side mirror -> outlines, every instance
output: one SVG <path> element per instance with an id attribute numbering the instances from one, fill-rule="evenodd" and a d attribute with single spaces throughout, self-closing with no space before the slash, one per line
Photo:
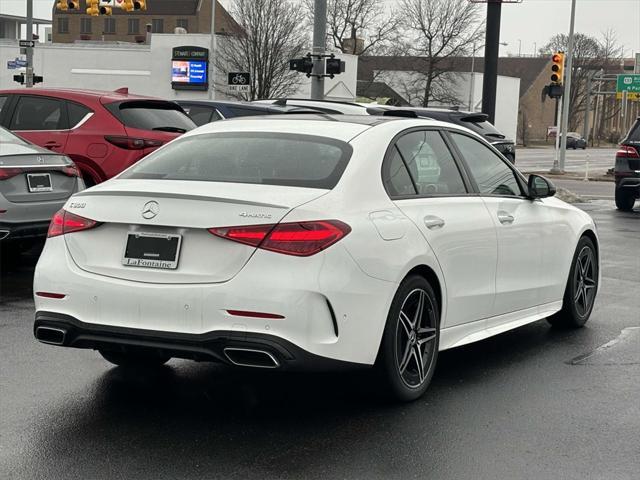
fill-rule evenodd
<path id="1" fill-rule="evenodd" d="M 529 198 L 533 199 L 550 197 L 556 195 L 556 188 L 551 181 L 539 175 L 533 174 L 529 176 L 528 182 Z"/>

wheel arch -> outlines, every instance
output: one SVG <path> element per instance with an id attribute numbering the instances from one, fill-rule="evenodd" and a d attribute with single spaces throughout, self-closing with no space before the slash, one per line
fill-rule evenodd
<path id="1" fill-rule="evenodd" d="M 424 264 L 414 266 L 411 270 L 408 271 L 403 280 L 412 275 L 417 275 L 425 278 L 433 288 L 436 295 L 436 300 L 438 304 L 440 319 L 442 322 L 443 314 L 443 289 L 439 278 L 435 271 L 430 267 Z"/>

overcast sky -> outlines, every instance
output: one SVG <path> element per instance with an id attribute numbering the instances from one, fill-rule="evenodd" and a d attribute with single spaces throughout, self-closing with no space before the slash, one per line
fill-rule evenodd
<path id="1" fill-rule="evenodd" d="M 501 40 L 508 43 L 508 47 L 501 47 L 501 54 L 517 54 L 520 44 L 522 54 L 533 54 L 535 46 L 539 47 L 546 43 L 550 37 L 557 33 L 568 33 L 571 0 L 523 0 L 522 4 L 505 4 L 502 8 L 502 17 Z M 629 57 L 636 52 L 640 52 L 640 0 L 577 0 L 576 31 L 600 37 L 601 32 L 611 28 L 616 30 L 619 43 L 625 47 L 625 55 Z M 0 13 L 25 15 L 26 0 L 0 0 Z M 34 0 L 34 15 L 41 18 L 50 18 L 53 4 L 53 0 Z M 387 0 L 391 5 L 399 4 L 401 0 Z M 230 0 L 223 0 L 222 4 L 228 4 Z M 486 10 L 486 6 L 482 5 L 481 9 Z M 149 4 L 154 0 L 148 0 Z"/>

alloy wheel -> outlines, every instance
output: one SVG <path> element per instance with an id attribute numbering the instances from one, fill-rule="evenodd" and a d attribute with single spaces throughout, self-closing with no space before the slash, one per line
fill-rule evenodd
<path id="1" fill-rule="evenodd" d="M 588 246 L 584 246 L 578 256 L 574 271 L 574 303 L 576 311 L 581 318 L 589 313 L 593 305 L 596 293 L 597 285 L 596 271 L 595 266 L 593 250 Z"/>
<path id="2" fill-rule="evenodd" d="M 431 368 L 436 348 L 437 328 L 435 310 L 429 295 L 422 289 L 414 289 L 406 297 L 400 310 L 396 331 L 396 364 L 403 382 L 411 388 L 418 388 L 424 383 Z"/>

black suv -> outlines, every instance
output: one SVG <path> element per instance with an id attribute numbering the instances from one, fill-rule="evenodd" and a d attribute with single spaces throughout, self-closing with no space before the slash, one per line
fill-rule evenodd
<path id="1" fill-rule="evenodd" d="M 488 120 L 488 115 L 483 113 L 469 112 L 453 109 L 436 108 L 404 107 L 377 106 L 369 113 L 373 115 L 378 114 L 380 110 L 387 112 L 391 110 L 413 112 L 419 117 L 452 123 L 468 128 L 482 136 L 490 143 L 512 163 L 515 164 L 515 144 L 513 140 L 507 139 L 505 135 L 498 131 Z M 391 113 L 384 113 L 385 116 Z"/>
<path id="2" fill-rule="evenodd" d="M 636 199 L 640 198 L 640 116 L 634 124 L 627 135 L 621 142 L 620 148 L 616 154 L 616 160 L 614 169 L 615 185 L 615 200 L 617 208 L 623 211 L 632 211 Z"/>

